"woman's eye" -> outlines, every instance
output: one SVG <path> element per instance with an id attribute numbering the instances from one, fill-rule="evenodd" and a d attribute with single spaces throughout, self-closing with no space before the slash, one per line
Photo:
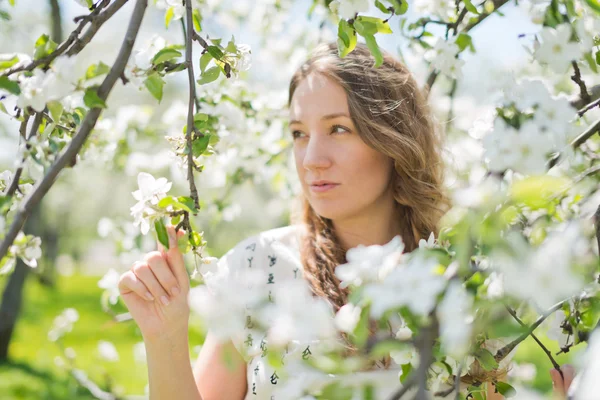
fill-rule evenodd
<path id="1" fill-rule="evenodd" d="M 304 134 L 300 131 L 297 130 L 293 131 L 292 130 L 292 135 L 293 139 L 297 139 L 298 138 L 302 136 L 300 135 Z"/>
<path id="2" fill-rule="evenodd" d="M 343 126 L 339 125 L 334 125 L 332 128 L 332 133 L 349 133 L 350 131 L 349 129 Z"/>

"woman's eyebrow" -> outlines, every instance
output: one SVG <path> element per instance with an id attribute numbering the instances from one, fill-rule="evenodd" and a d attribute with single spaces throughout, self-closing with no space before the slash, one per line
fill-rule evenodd
<path id="1" fill-rule="evenodd" d="M 337 112 L 339 113 L 334 113 L 326 115 L 321 118 L 321 120 L 328 120 L 333 119 L 339 117 L 345 117 L 350 118 L 348 114 L 344 112 Z M 289 125 L 294 124 L 301 124 L 301 121 L 299 120 L 291 120 Z"/>

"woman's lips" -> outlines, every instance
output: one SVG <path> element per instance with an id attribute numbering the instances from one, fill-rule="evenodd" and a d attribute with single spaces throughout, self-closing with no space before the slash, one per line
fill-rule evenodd
<path id="1" fill-rule="evenodd" d="M 326 184 L 322 185 L 310 185 L 310 187 L 311 191 L 320 193 L 329 191 L 333 189 L 338 186 L 340 185 L 338 184 Z"/>

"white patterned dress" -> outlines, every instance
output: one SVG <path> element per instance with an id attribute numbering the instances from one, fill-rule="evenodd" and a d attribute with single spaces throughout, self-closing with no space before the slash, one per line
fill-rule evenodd
<path id="1" fill-rule="evenodd" d="M 282 360 L 288 373 L 288 379 L 282 379 L 282 374 L 270 366 L 266 358 L 268 344 L 263 333 L 253 330 L 253 310 L 247 307 L 245 330 L 231 339 L 240 353 L 246 354 L 248 387 L 245 400 L 288 400 L 302 398 L 302 392 L 307 388 L 313 389 L 324 386 L 334 376 L 315 372 L 305 366 L 301 359 L 306 359 L 313 356 L 323 344 L 318 341 L 308 344 L 292 344 Z M 300 257 L 299 246 L 302 228 L 296 224 L 265 231 L 242 241 L 219 259 L 219 269 L 226 268 L 238 277 L 250 269 L 261 269 L 265 272 L 267 287 L 269 299 L 275 287 L 286 280 L 303 279 L 303 268 Z M 374 399 L 381 400 L 389 398 L 401 386 L 399 380 L 400 367 L 393 363 L 391 368 L 345 375 L 342 380 L 344 386 L 354 386 L 360 389 L 367 381 L 374 385 Z M 357 389 L 358 398 L 363 398 L 362 391 Z M 443 385 L 439 390 L 444 390 L 450 386 Z M 409 398 L 412 390 L 407 393 Z"/>

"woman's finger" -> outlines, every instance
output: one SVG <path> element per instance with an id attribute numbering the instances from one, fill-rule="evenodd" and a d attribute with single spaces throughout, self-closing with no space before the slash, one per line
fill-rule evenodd
<path id="1" fill-rule="evenodd" d="M 148 289 L 144 284 L 133 272 L 134 271 L 130 270 L 121 275 L 118 286 L 119 291 L 122 296 L 131 293 L 135 293 L 140 297 L 153 302 L 154 298 Z"/>
<path id="2" fill-rule="evenodd" d="M 160 300 L 164 305 L 168 305 L 170 302 L 168 293 L 165 290 L 161 285 L 149 266 L 146 262 L 137 262 L 132 269 L 135 274 L 144 284 L 155 298 Z"/>
<path id="3" fill-rule="evenodd" d="M 145 260 L 161 285 L 167 292 L 174 296 L 181 292 L 177 280 L 163 255 L 164 254 L 157 251 L 146 253 Z"/>
<path id="4" fill-rule="evenodd" d="M 183 255 L 179 249 L 177 243 L 179 238 L 185 235 L 185 231 L 180 229 L 176 235 L 174 226 L 170 225 L 166 227 L 169 239 L 169 249 L 165 252 L 168 264 L 180 285 L 183 287 L 190 284 L 187 271 L 185 267 Z"/>
<path id="5" fill-rule="evenodd" d="M 554 390 L 554 392 L 564 396 L 566 395 L 566 392 L 565 383 L 561 374 L 557 369 L 551 369 L 550 372 Z M 564 371 L 563 374 L 564 376 Z"/>

